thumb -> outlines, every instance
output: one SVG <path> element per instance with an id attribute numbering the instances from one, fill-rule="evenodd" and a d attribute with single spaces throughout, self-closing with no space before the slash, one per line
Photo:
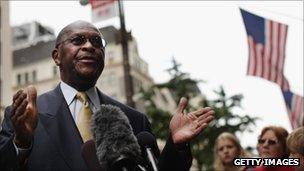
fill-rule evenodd
<path id="1" fill-rule="evenodd" d="M 29 85 L 27 88 L 27 93 L 28 101 L 31 106 L 35 107 L 36 105 L 37 92 L 35 87 L 33 85 Z"/>
<path id="2" fill-rule="evenodd" d="M 186 98 L 184 97 L 182 97 L 179 102 L 177 110 L 177 113 L 179 113 L 183 114 L 184 109 L 186 108 L 187 104 L 188 103 Z"/>

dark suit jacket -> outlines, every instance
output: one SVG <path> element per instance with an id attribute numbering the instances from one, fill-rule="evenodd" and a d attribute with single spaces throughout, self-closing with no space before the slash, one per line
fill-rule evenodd
<path id="1" fill-rule="evenodd" d="M 31 150 L 27 162 L 26 169 L 31 170 L 87 170 L 87 167 L 81 153 L 81 147 L 83 143 L 81 137 L 62 93 L 59 85 L 53 90 L 45 93 L 38 97 L 37 102 L 39 117 L 39 121 L 35 133 Z M 14 130 L 13 126 L 9 118 L 10 112 L 10 106 L 5 111 L 5 118 L 2 124 L 2 129 L 0 133 L 0 170 L 5 169 L 15 170 L 19 168 L 18 159 L 15 148 L 13 144 Z M 191 154 L 189 148 L 180 151 L 176 149 L 172 142 L 171 138 L 169 138 L 165 147 L 159 158 L 159 164 L 160 170 L 189 170 L 192 160 Z M 127 106 L 116 101 L 105 95 L 98 90 L 99 97 L 102 104 L 111 104 L 120 108 L 127 116 L 133 129 L 135 135 L 142 131 L 147 131 L 151 132 L 150 123 L 145 115 Z"/>

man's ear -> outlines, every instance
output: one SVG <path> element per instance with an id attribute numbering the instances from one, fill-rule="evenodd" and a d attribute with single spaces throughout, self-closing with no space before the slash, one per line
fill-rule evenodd
<path id="1" fill-rule="evenodd" d="M 58 50 L 56 47 L 52 52 L 52 57 L 57 66 L 60 66 L 60 62 Z"/>

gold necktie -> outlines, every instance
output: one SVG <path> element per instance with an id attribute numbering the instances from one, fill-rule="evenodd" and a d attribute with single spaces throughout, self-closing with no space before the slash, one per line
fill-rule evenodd
<path id="1" fill-rule="evenodd" d="M 90 128 L 91 126 L 91 120 L 92 112 L 89 106 L 88 98 L 85 92 L 78 92 L 76 96 L 83 104 L 80 111 L 78 115 L 78 119 L 76 123 L 77 126 L 83 140 L 83 142 L 85 142 L 90 139 L 92 139 L 92 133 Z"/>

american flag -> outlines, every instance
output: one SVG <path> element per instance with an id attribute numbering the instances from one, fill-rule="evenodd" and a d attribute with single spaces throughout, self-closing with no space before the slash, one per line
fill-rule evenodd
<path id="1" fill-rule="evenodd" d="M 304 126 L 304 117 L 303 104 L 304 102 L 303 97 L 300 96 L 291 92 L 292 91 L 286 90 L 288 91 L 282 91 L 284 98 L 290 121 L 293 129 L 297 128 L 301 126 Z"/>
<path id="2" fill-rule="evenodd" d="M 247 71 L 247 75 L 258 76 L 278 84 L 282 90 L 289 90 L 289 84 L 287 80 L 284 75 L 285 46 L 286 44 L 287 30 L 288 26 L 284 24 L 280 23 L 267 19 L 261 17 L 241 9 L 241 12 L 245 26 L 248 38 L 249 50 L 249 57 Z"/>

